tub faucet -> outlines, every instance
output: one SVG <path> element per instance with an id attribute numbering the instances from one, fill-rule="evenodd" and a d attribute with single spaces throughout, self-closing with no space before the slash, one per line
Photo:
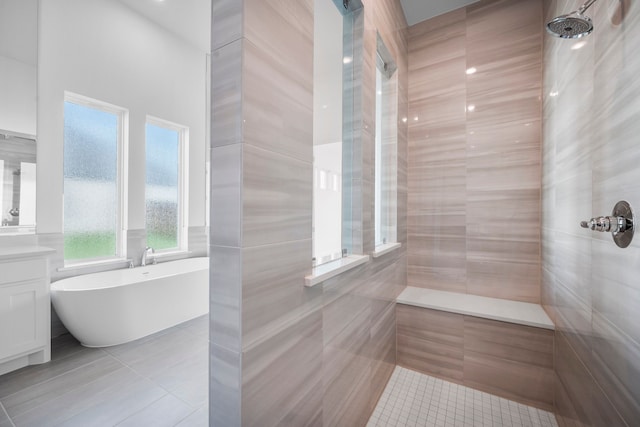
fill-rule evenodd
<path id="1" fill-rule="evenodd" d="M 149 259 L 149 255 L 153 255 L 154 253 L 154 249 L 150 247 L 146 247 L 142 254 L 141 258 L 141 262 L 140 265 L 142 266 L 146 266 L 147 264 L 147 260 Z M 156 264 L 157 260 L 153 257 L 152 264 Z"/>

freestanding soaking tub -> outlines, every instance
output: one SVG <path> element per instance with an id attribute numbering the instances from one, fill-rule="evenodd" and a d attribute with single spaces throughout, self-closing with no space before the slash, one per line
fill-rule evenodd
<path id="1" fill-rule="evenodd" d="M 207 313 L 209 309 L 209 257 L 199 257 L 167 262 L 148 266 L 83 275 L 57 281 L 51 285 L 51 296 L 53 305 L 64 326 L 86 347 L 102 347 L 120 344 L 137 339 Z"/>

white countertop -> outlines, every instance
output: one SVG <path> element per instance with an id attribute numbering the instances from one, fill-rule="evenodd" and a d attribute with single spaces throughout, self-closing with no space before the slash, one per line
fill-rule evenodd
<path id="1" fill-rule="evenodd" d="M 38 246 L 18 246 L 16 247 L 0 247 L 0 260 L 6 260 L 18 258 L 33 257 L 47 255 L 55 253 L 54 249 L 48 247 Z"/>
<path id="2" fill-rule="evenodd" d="M 413 287 L 408 287 L 397 297 L 397 303 L 472 316 L 553 330 L 554 324 L 540 305 L 536 304 L 458 293 Z"/>

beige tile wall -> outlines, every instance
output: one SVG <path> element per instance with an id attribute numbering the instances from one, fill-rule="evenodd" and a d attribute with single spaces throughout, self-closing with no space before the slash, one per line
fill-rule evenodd
<path id="1" fill-rule="evenodd" d="M 213 0 L 212 104 L 211 301 L 210 426 L 354 426 L 365 425 L 395 366 L 396 350 L 395 321 L 395 298 L 406 285 L 407 125 L 400 120 L 398 128 L 398 240 L 403 247 L 312 288 L 304 287 L 304 277 L 311 273 L 311 244 L 313 44 L 313 0 Z M 398 65 L 399 117 L 408 115 L 406 22 L 398 1 L 366 0 L 358 23 L 364 34 L 361 83 L 352 89 L 362 110 L 354 116 L 354 132 L 361 142 L 356 172 L 357 199 L 354 203 L 354 222 L 349 224 L 357 241 L 352 246 L 366 253 L 373 251 L 375 74 L 376 32 L 380 33 Z"/>
<path id="2" fill-rule="evenodd" d="M 553 410 L 554 377 L 553 362 L 554 331 L 490 320 L 464 315 L 398 304 L 397 310 L 398 364 L 405 367 L 546 410 Z"/>
<path id="3" fill-rule="evenodd" d="M 409 30 L 409 124 L 408 285 L 536 303 L 540 302 L 540 223 L 542 31 L 542 0 L 486 0 L 412 26 Z M 466 70 L 472 67 L 478 69 L 475 74 L 467 75 Z"/>
<path id="4" fill-rule="evenodd" d="M 563 425 L 636 426 L 640 417 L 640 329 L 637 321 L 640 308 L 640 240 L 634 240 L 629 248 L 621 249 L 615 246 L 609 233 L 596 233 L 580 228 L 579 222 L 600 215 L 609 215 L 617 200 L 626 200 L 637 210 L 640 205 L 640 147 L 637 140 L 640 133 L 640 55 L 636 52 L 640 42 L 640 5 L 632 1 L 606 1 L 596 3 L 587 13 L 593 20 L 595 29 L 591 35 L 581 39 L 583 46 L 577 49 L 576 40 L 561 40 L 546 35 L 544 42 L 545 47 L 543 154 L 543 252 L 542 303 L 556 323 L 555 369 L 557 377 L 556 410 Z M 547 1 L 545 5 L 545 20 L 568 13 L 580 6 L 581 1 Z"/>

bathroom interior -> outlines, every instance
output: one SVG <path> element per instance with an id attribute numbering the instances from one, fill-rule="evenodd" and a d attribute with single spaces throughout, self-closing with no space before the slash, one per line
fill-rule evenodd
<path id="1" fill-rule="evenodd" d="M 635 426 L 640 418 L 640 330 L 632 320 L 640 308 L 640 239 L 634 239 L 633 211 L 640 206 L 640 79 L 640 6 L 629 0 L 61 0 L 0 0 L 0 426 L 404 426 Z"/>

